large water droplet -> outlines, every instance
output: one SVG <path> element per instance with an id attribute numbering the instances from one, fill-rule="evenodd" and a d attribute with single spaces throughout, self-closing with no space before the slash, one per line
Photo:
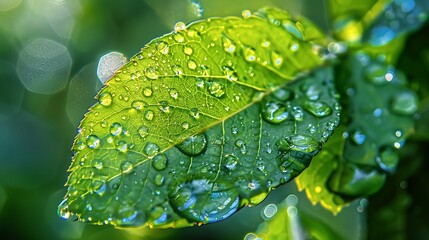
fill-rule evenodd
<path id="1" fill-rule="evenodd" d="M 302 90 L 305 94 L 308 99 L 314 101 L 319 99 L 322 92 L 322 90 L 319 85 L 315 84 L 305 84 L 301 87 L 302 89 Z"/>
<path id="2" fill-rule="evenodd" d="M 165 179 L 163 175 L 161 174 L 157 174 L 155 177 L 154 181 L 157 186 L 162 186 L 164 182 Z"/>
<path id="3" fill-rule="evenodd" d="M 162 154 L 158 154 L 153 158 L 152 165 L 156 170 L 160 171 L 164 170 L 167 166 L 167 162 L 168 160 L 166 156 L 167 155 Z"/>
<path id="4" fill-rule="evenodd" d="M 158 145 L 157 145 L 153 143 L 148 142 L 148 144 L 147 142 L 144 148 L 144 153 L 148 156 L 152 156 L 156 155 L 159 151 L 160 150 Z"/>
<path id="5" fill-rule="evenodd" d="M 326 103 L 322 102 L 318 102 L 306 101 L 304 104 L 306 110 L 307 110 L 315 116 L 318 117 L 325 117 L 331 114 L 332 113 L 332 109 Z"/>
<path id="6" fill-rule="evenodd" d="M 218 81 L 212 81 L 207 83 L 209 93 L 213 96 L 219 98 L 223 96 L 225 94 L 224 89 L 223 83 L 222 83 Z"/>
<path id="7" fill-rule="evenodd" d="M 104 92 L 100 94 L 99 99 L 98 99 L 100 104 L 103 106 L 110 106 L 112 104 L 113 100 L 111 94 L 108 92 Z"/>
<path id="8" fill-rule="evenodd" d="M 184 141 L 176 146 L 180 151 L 189 156 L 197 156 L 201 154 L 206 150 L 207 146 L 207 138 L 204 132 L 200 134 L 197 134 L 188 138 Z"/>
<path id="9" fill-rule="evenodd" d="M 275 123 L 276 124 L 280 123 L 284 121 L 288 118 L 289 114 L 285 105 L 279 102 L 270 101 L 266 102 L 265 101 L 261 103 L 261 112 L 263 119 L 271 123 Z"/>
<path id="10" fill-rule="evenodd" d="M 289 20 L 284 20 L 283 22 L 283 26 L 287 31 L 295 36 L 301 40 L 304 40 L 302 33 L 298 27 L 298 23 L 299 22 L 295 23 Z"/>
<path id="11" fill-rule="evenodd" d="M 394 96 L 392 101 L 391 104 L 391 110 L 395 113 L 405 115 L 410 115 L 414 114 L 417 110 L 418 108 L 417 103 L 418 105 L 418 100 L 416 95 L 414 92 L 408 91 L 404 91 L 400 93 L 399 93 Z"/>
<path id="12" fill-rule="evenodd" d="M 114 136 L 118 136 L 122 133 L 123 129 L 122 125 L 119 123 L 116 122 L 112 124 L 110 128 L 110 133 Z"/>
<path id="13" fill-rule="evenodd" d="M 100 147 L 100 139 L 95 135 L 91 135 L 87 137 L 86 143 L 88 147 L 92 149 L 96 149 Z"/>
<path id="14" fill-rule="evenodd" d="M 277 142 L 277 144 L 279 151 L 283 152 L 292 151 L 297 151 L 307 153 L 312 153 L 319 150 L 321 146 L 319 142 L 316 138 L 309 136 L 296 134 L 289 137 L 282 139 Z"/>
<path id="15" fill-rule="evenodd" d="M 228 217 L 238 210 L 239 203 L 239 199 L 237 191 L 230 182 L 218 180 L 216 182 L 212 182 L 206 179 L 193 179 L 195 180 L 186 181 L 176 186 L 171 192 L 169 198 L 170 202 L 174 209 L 176 211 L 187 218 L 198 222 L 209 223 L 220 221 Z"/>

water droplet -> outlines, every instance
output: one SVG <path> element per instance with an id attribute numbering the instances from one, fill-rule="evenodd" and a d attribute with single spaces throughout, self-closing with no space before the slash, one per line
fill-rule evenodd
<path id="1" fill-rule="evenodd" d="M 154 116 L 154 112 L 150 110 L 147 110 L 145 113 L 145 119 L 149 121 L 153 120 Z"/>
<path id="2" fill-rule="evenodd" d="M 166 156 L 167 155 L 161 154 L 156 154 L 158 155 L 154 156 L 152 163 L 152 165 L 156 170 L 160 171 L 164 170 L 167 166 L 167 162 L 168 160 Z"/>
<path id="3" fill-rule="evenodd" d="M 261 112 L 263 119 L 271 123 L 277 124 L 283 122 L 288 118 L 289 114 L 285 105 L 279 102 L 270 101 L 266 102 L 265 101 L 261 103 Z"/>
<path id="4" fill-rule="evenodd" d="M 385 75 L 387 71 L 387 66 L 375 62 L 371 64 L 369 64 L 365 67 L 364 72 L 366 79 L 370 82 L 376 85 L 382 85 L 386 83 L 387 83 L 385 76 Z"/>
<path id="5" fill-rule="evenodd" d="M 299 48 L 299 44 L 297 43 L 292 43 L 290 47 L 290 49 L 292 52 L 296 52 Z"/>
<path id="6" fill-rule="evenodd" d="M 171 98 L 176 99 L 178 98 L 178 91 L 176 89 L 172 88 L 170 90 L 169 88 L 169 93 Z"/>
<path id="7" fill-rule="evenodd" d="M 145 105 L 146 105 L 145 102 L 137 100 L 133 101 L 131 105 L 134 109 L 139 110 L 143 110 Z"/>
<path id="8" fill-rule="evenodd" d="M 302 33 L 298 27 L 298 23 L 295 23 L 289 20 L 284 20 L 283 22 L 283 26 L 287 31 L 301 40 L 304 40 Z"/>
<path id="9" fill-rule="evenodd" d="M 101 170 L 103 167 L 103 162 L 100 160 L 94 160 L 93 167 L 99 170 Z"/>
<path id="10" fill-rule="evenodd" d="M 257 61 L 256 60 L 256 52 L 254 48 L 248 47 L 243 47 L 243 55 L 246 61 L 251 62 Z"/>
<path id="11" fill-rule="evenodd" d="M 225 37 L 223 39 L 223 45 L 225 52 L 232 54 L 235 52 L 236 48 L 236 46 L 229 38 Z"/>
<path id="12" fill-rule="evenodd" d="M 145 76 L 150 79 L 154 80 L 158 78 L 158 74 L 157 74 L 155 69 L 152 67 L 150 67 L 146 69 L 145 72 Z"/>
<path id="13" fill-rule="evenodd" d="M 319 142 L 316 138 L 310 136 L 295 134 L 291 136 L 280 140 L 277 143 L 278 148 L 280 152 L 298 151 L 301 152 L 308 153 L 312 153 L 319 150 L 321 146 Z"/>
<path id="14" fill-rule="evenodd" d="M 317 126 L 314 125 L 310 123 L 307 128 L 311 134 L 315 133 L 317 130 Z"/>
<path id="15" fill-rule="evenodd" d="M 196 81 L 196 86 L 200 88 L 203 88 L 205 84 L 205 82 L 203 78 L 197 78 Z"/>
<path id="16" fill-rule="evenodd" d="M 123 153 L 126 153 L 128 150 L 128 144 L 124 141 L 122 140 L 118 142 L 117 146 L 117 150 Z"/>
<path id="17" fill-rule="evenodd" d="M 166 113 L 170 113 L 170 107 L 168 101 L 160 101 L 159 104 L 159 108 L 162 112 Z"/>
<path id="18" fill-rule="evenodd" d="M 238 80 L 238 76 L 236 70 L 229 66 L 223 66 L 223 70 L 225 74 L 227 79 L 230 81 L 236 81 Z"/>
<path id="19" fill-rule="evenodd" d="M 194 119 L 198 120 L 200 118 L 200 114 L 198 109 L 196 108 L 191 108 L 190 110 L 190 114 Z"/>
<path id="20" fill-rule="evenodd" d="M 152 88 L 144 88 L 142 92 L 145 97 L 149 97 L 152 96 L 153 91 Z"/>
<path id="21" fill-rule="evenodd" d="M 177 32 L 181 31 L 186 30 L 186 26 L 184 22 L 177 22 L 174 26 L 174 31 Z"/>
<path id="22" fill-rule="evenodd" d="M 262 217 L 265 219 L 269 219 L 273 217 L 277 212 L 277 206 L 274 204 L 269 204 L 263 209 L 262 213 Z"/>
<path id="23" fill-rule="evenodd" d="M 182 128 L 186 130 L 189 128 L 189 123 L 185 122 L 182 123 Z"/>
<path id="24" fill-rule="evenodd" d="M 282 88 L 280 88 L 276 90 L 272 93 L 272 96 L 276 98 L 276 99 L 280 101 L 285 102 L 293 98 L 293 92 L 288 90 L 289 89 Z"/>
<path id="25" fill-rule="evenodd" d="M 179 65 L 174 65 L 173 67 L 172 65 L 172 69 L 174 73 L 174 74 L 179 75 L 179 76 L 184 74 L 183 68 Z"/>
<path id="26" fill-rule="evenodd" d="M 175 33 L 174 35 L 173 33 L 173 38 L 176 42 L 181 43 L 185 40 L 184 36 L 180 33 Z"/>
<path id="27" fill-rule="evenodd" d="M 160 150 L 158 145 L 157 145 L 153 143 L 147 142 L 144 148 L 144 153 L 148 156 L 155 156 L 159 151 Z"/>
<path id="28" fill-rule="evenodd" d="M 225 94 L 224 89 L 223 83 L 222 83 L 218 81 L 211 81 L 207 83 L 208 87 L 208 90 L 211 95 L 218 98 L 222 97 Z"/>
<path id="29" fill-rule="evenodd" d="M 62 218 L 63 220 L 67 220 L 70 219 L 71 215 L 72 215 L 68 208 L 67 200 L 69 199 L 65 198 L 59 205 L 57 211 L 58 216 Z"/>
<path id="30" fill-rule="evenodd" d="M 195 61 L 191 60 L 189 60 L 187 64 L 189 69 L 193 70 L 196 69 L 197 65 Z"/>
<path id="31" fill-rule="evenodd" d="M 371 29 L 369 32 L 368 42 L 372 45 L 375 46 L 381 46 L 385 45 L 390 42 L 396 37 L 397 33 L 391 28 L 385 25 L 380 25 L 382 26 L 377 26 Z"/>
<path id="32" fill-rule="evenodd" d="M 110 128 L 110 133 L 114 136 L 118 136 L 122 133 L 123 129 L 122 125 L 116 122 L 112 124 Z"/>
<path id="33" fill-rule="evenodd" d="M 379 156 L 376 159 L 377 164 L 379 165 L 381 169 L 385 171 L 390 173 L 394 173 L 398 164 L 399 160 L 399 157 L 395 151 L 389 147 L 386 148 L 382 149 Z"/>
<path id="34" fill-rule="evenodd" d="M 237 189 L 233 187 L 232 183 L 218 179 L 216 182 L 212 182 L 206 179 L 194 179 L 189 181 L 186 181 L 178 185 L 171 191 L 169 199 L 171 204 L 174 208 L 177 211 L 187 218 L 198 222 L 209 223 L 220 221 L 228 217 L 238 210 L 239 200 Z"/>
<path id="35" fill-rule="evenodd" d="M 316 102 L 306 101 L 304 104 L 306 110 L 307 110 L 315 116 L 318 117 L 324 117 L 328 116 L 332 113 L 332 109 L 326 103 L 322 102 Z"/>
<path id="36" fill-rule="evenodd" d="M 398 130 L 396 131 L 394 132 L 396 133 L 394 133 L 397 138 L 398 136 L 398 138 L 402 136 L 403 132 L 402 134 L 402 131 Z"/>
<path id="37" fill-rule="evenodd" d="M 189 56 L 192 55 L 193 51 L 193 49 L 189 46 L 185 45 L 183 48 L 183 52 L 187 55 Z"/>
<path id="38" fill-rule="evenodd" d="M 322 91 L 322 89 L 316 84 L 305 84 L 302 86 L 302 90 L 305 94 L 308 99 L 314 101 L 319 99 L 321 95 Z"/>
<path id="39" fill-rule="evenodd" d="M 149 129 L 147 127 L 143 126 L 141 126 L 138 130 L 138 135 L 139 133 L 140 137 L 145 138 L 148 134 Z"/>
<path id="40" fill-rule="evenodd" d="M 360 145 L 364 143 L 366 139 L 366 135 L 365 135 L 360 131 L 355 131 L 352 136 L 351 138 L 356 144 Z"/>
<path id="41" fill-rule="evenodd" d="M 241 153 L 244 154 L 247 152 L 245 142 L 243 140 L 239 139 L 235 141 L 235 146 L 239 148 L 240 148 Z"/>
<path id="42" fill-rule="evenodd" d="M 262 47 L 267 48 L 271 46 L 271 42 L 269 41 L 264 41 L 260 44 L 261 46 Z"/>
<path id="43" fill-rule="evenodd" d="M 155 177 L 154 181 L 157 186 L 162 186 L 164 182 L 164 176 L 160 174 L 157 174 Z"/>
<path id="44" fill-rule="evenodd" d="M 248 19 L 252 14 L 250 10 L 243 10 L 242 12 L 242 16 L 244 19 Z"/>
<path id="45" fill-rule="evenodd" d="M 294 106 L 293 108 L 292 106 L 292 114 L 295 120 L 298 121 L 302 121 L 303 119 L 304 114 L 302 108 L 298 106 Z"/>
<path id="46" fill-rule="evenodd" d="M 201 154 L 206 150 L 207 146 L 207 138 L 204 132 L 200 134 L 197 134 L 188 138 L 184 141 L 176 146 L 180 151 L 189 156 L 197 156 Z"/>
<path id="47" fill-rule="evenodd" d="M 379 117 L 382 116 L 383 110 L 380 108 L 376 108 L 373 112 L 373 116 L 375 117 Z"/>
<path id="48" fill-rule="evenodd" d="M 231 154 L 227 154 L 224 159 L 225 163 L 225 167 L 230 170 L 236 169 L 235 168 L 238 162 L 238 158 Z"/>
<path id="49" fill-rule="evenodd" d="M 417 97 L 415 93 L 410 91 L 402 91 L 404 92 L 399 93 L 394 96 L 392 101 L 391 104 L 391 110 L 395 113 L 403 115 L 411 115 L 413 114 L 417 111 L 418 107 L 417 108 L 418 101 Z"/>
<path id="50" fill-rule="evenodd" d="M 167 55 L 169 51 L 169 47 L 167 43 L 162 41 L 161 42 L 157 42 L 156 45 L 157 50 L 161 53 L 165 55 L 166 53 Z"/>
<path id="51" fill-rule="evenodd" d="M 136 211 L 135 207 L 132 206 L 135 205 L 127 202 L 123 202 L 118 209 L 118 213 L 119 219 L 118 218 L 117 223 L 118 225 L 131 226 L 138 226 L 143 224 L 146 222 L 146 218 L 143 212 L 140 212 Z"/>
<path id="52" fill-rule="evenodd" d="M 123 173 L 130 173 L 133 168 L 133 164 L 131 162 L 127 161 L 123 162 L 121 165 L 121 169 Z"/>
<path id="53" fill-rule="evenodd" d="M 111 105 L 113 101 L 111 94 L 107 92 L 104 92 L 100 94 L 99 98 L 99 102 L 102 106 L 106 106 L 106 107 Z"/>
<path id="54" fill-rule="evenodd" d="M 274 51 L 272 52 L 271 53 L 271 60 L 274 67 L 279 68 L 282 66 L 284 60 L 281 54 L 275 51 Z"/>
<path id="55" fill-rule="evenodd" d="M 87 137 L 86 143 L 88 147 L 92 149 L 96 149 L 100 147 L 100 139 L 95 135 L 91 135 Z"/>

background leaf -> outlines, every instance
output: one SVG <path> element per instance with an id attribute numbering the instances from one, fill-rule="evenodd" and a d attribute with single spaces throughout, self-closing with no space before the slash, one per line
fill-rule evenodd
<path id="1" fill-rule="evenodd" d="M 339 110 L 332 82 L 332 70 L 321 69 L 311 76 L 290 85 L 283 86 L 289 81 L 321 64 L 320 46 L 314 42 L 323 43 L 322 35 L 308 21 L 293 21 L 288 13 L 268 7 L 253 15 L 244 13 L 244 18 L 214 18 L 195 23 L 187 27 L 182 23 L 176 23 L 176 32 L 156 39 L 146 46 L 112 77 L 98 95 L 98 101 L 85 116 L 80 126 L 73 148 L 75 152 L 70 170 L 67 198 L 59 205 L 59 214 L 66 219 L 75 213 L 81 221 L 118 225 L 148 225 L 152 227 L 185 226 L 190 224 L 215 222 L 227 218 L 243 205 L 256 204 L 263 200 L 271 188 L 290 180 L 302 171 L 327 139 L 339 121 Z"/>

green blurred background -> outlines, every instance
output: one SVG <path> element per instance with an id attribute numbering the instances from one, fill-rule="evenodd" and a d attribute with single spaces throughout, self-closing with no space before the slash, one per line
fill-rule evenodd
<path id="1" fill-rule="evenodd" d="M 255 232 L 264 219 L 260 212 L 270 203 L 278 204 L 290 194 L 295 194 L 299 198 L 298 208 L 316 222 L 320 222 L 328 229 L 332 229 L 340 236 L 354 239 L 375 238 L 391 234 L 396 239 L 405 239 L 409 236 L 429 237 L 424 223 L 408 224 L 412 217 L 424 221 L 428 213 L 423 206 L 429 201 L 426 190 L 418 183 L 429 180 L 423 173 L 428 168 L 423 156 L 428 137 L 425 121 L 429 119 L 429 101 L 424 80 L 414 84 L 422 98 L 421 115 L 416 138 L 403 153 L 405 159 L 412 158 L 412 162 L 403 162 L 398 174 L 392 177 L 383 191 L 372 200 L 367 210 L 365 201 L 356 201 L 336 217 L 319 206 L 313 207 L 302 193 L 298 193 L 293 182 L 274 191 L 260 206 L 244 209 L 223 222 L 192 228 L 159 230 L 141 229 L 117 229 L 107 226 L 95 226 L 78 222 L 64 221 L 57 216 L 56 210 L 65 193 L 66 171 L 70 163 L 71 146 L 77 125 L 85 112 L 95 101 L 93 97 L 102 85 L 96 75 L 98 60 L 104 55 L 113 51 L 122 53 L 129 58 L 139 51 L 150 40 L 172 31 L 175 23 L 179 21 L 188 22 L 213 16 L 241 15 L 243 9 L 256 10 L 265 5 L 274 5 L 312 19 L 325 32 L 329 33 L 325 1 L 297 0 L 210 0 L 193 1 L 187 0 L 135 0 L 131 1 L 105 0 L 0 0 L 0 233 L 10 239 L 233 239 L 242 239 L 250 232 Z M 429 52 L 422 29 L 412 37 L 406 48 L 406 53 L 399 62 L 416 79 L 426 79 L 428 70 L 411 71 L 410 59 L 423 58 L 418 64 L 420 70 L 429 67 Z M 394 219 L 386 231 L 372 226 L 385 223 L 387 219 Z"/>

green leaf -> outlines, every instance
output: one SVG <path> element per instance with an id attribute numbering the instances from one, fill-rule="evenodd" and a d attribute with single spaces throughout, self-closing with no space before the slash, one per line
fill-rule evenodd
<path id="1" fill-rule="evenodd" d="M 414 130 L 414 121 L 413 116 L 417 110 L 417 98 L 415 93 L 406 87 L 404 77 L 391 66 L 387 65 L 380 61 L 372 59 L 366 54 L 360 52 L 349 57 L 345 65 L 341 65 L 338 84 L 341 88 L 343 102 L 345 106 L 344 115 L 350 117 L 345 119 L 319 155 L 315 157 L 307 170 L 296 179 L 300 190 L 305 189 L 308 197 L 314 203 L 319 202 L 326 208 L 334 213 L 338 212 L 344 204 L 355 198 L 369 195 L 375 193 L 383 186 L 386 174 L 395 172 L 399 159 L 396 150 L 402 148 L 406 139 Z"/>
<path id="2" fill-rule="evenodd" d="M 268 8 L 242 18 L 214 18 L 194 23 L 187 27 L 177 24 L 177 31 L 154 40 L 147 45 L 111 78 L 97 96 L 99 102 L 90 108 L 82 121 L 73 146 L 74 155 L 67 184 L 68 190 L 65 200 L 59 205 L 59 215 L 66 218 L 76 215 L 81 221 L 122 226 L 182 227 L 198 223 L 210 223 L 225 219 L 244 205 L 256 204 L 263 200 L 272 188 L 291 180 L 306 167 L 339 122 L 338 104 L 332 82 L 332 69 L 322 68 L 308 77 L 292 82 L 300 75 L 322 64 L 319 45 L 312 41 L 323 42 L 317 29 L 306 21 L 297 22 L 287 13 L 277 9 Z"/>

